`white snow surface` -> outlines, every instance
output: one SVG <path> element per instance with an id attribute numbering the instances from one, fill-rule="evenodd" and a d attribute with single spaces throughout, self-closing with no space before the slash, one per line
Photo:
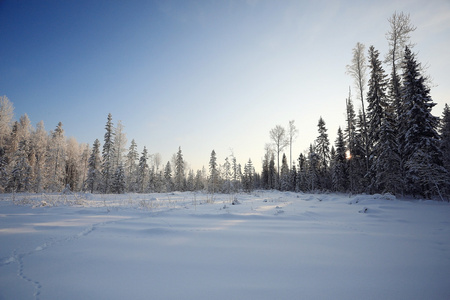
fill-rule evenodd
<path id="1" fill-rule="evenodd" d="M 273 191 L 256 191 L 250 194 L 214 195 L 191 192 L 160 194 L 95 195 L 89 194 L 63 195 L 31 194 L 0 194 L 0 299 L 450 299 L 450 204 L 441 202 L 420 200 L 401 200 L 389 195 L 305 194 Z M 232 205 L 232 200 L 237 200 L 240 204 Z"/>

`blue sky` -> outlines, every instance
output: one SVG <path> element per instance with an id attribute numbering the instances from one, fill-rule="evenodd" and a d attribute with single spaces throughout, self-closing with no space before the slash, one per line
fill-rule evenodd
<path id="1" fill-rule="evenodd" d="M 211 151 L 215 149 L 220 164 L 232 151 L 242 165 L 250 158 L 259 170 L 265 144 L 270 142 L 269 130 L 279 124 L 285 126 L 293 119 L 300 132 L 293 146 L 294 160 L 316 139 L 318 118 L 323 116 L 333 145 L 338 127 L 345 126 L 345 99 L 354 81 L 345 73 L 345 66 L 350 62 L 353 48 L 357 42 L 375 46 L 384 58 L 388 46 L 385 35 L 389 28 L 388 18 L 396 11 L 408 13 L 417 29 L 412 35 L 419 62 L 428 65 L 428 72 L 433 79 L 432 97 L 437 104 L 433 113 L 440 116 L 445 103 L 450 102 L 450 2 L 445 0 L 415 1 L 185 1 L 6 1 L 0 1 L 0 94 L 8 97 L 14 104 L 16 120 L 26 112 L 33 124 L 43 120 L 47 130 L 53 130 L 61 120 L 67 137 L 73 136 L 81 143 L 92 143 L 97 137 L 102 143 L 107 115 L 112 114 L 114 123 L 122 120 L 129 143 L 134 137 L 140 150 L 145 145 L 151 153 L 159 152 L 167 162 L 180 145 L 186 160 L 193 169 L 207 167 Z M 353 97 L 356 108 L 360 103 Z"/>

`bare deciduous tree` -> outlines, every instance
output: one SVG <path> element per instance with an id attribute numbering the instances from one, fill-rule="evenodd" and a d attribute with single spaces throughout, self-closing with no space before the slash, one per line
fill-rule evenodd
<path id="1" fill-rule="evenodd" d="M 279 177 L 279 171 L 280 167 L 279 160 L 280 153 L 288 144 L 289 146 L 289 141 L 286 136 L 286 132 L 285 128 L 280 125 L 276 125 L 271 131 L 270 129 L 270 137 L 274 144 L 276 148 L 277 156 L 277 174 Z"/>
<path id="2" fill-rule="evenodd" d="M 292 169 L 292 146 L 293 140 L 297 137 L 298 133 L 298 130 L 294 124 L 295 121 L 294 120 L 290 120 L 289 123 L 288 131 L 289 137 L 290 155 L 290 161 L 289 168 Z"/>
<path id="3" fill-rule="evenodd" d="M 352 51 L 353 53 L 351 64 L 346 66 L 347 70 L 347 74 L 351 75 L 354 79 L 356 88 L 359 92 L 358 98 L 360 98 L 361 102 L 363 121 L 363 128 L 364 132 L 363 134 L 364 140 L 364 144 L 366 163 L 366 172 L 369 168 L 368 145 L 368 140 L 367 125 L 365 109 L 364 104 L 364 93 L 366 82 L 366 73 L 367 69 L 366 60 L 364 55 L 365 45 L 358 42 L 355 47 Z"/>

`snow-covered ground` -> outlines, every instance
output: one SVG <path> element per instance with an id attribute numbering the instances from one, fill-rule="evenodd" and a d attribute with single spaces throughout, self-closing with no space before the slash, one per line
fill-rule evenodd
<path id="1" fill-rule="evenodd" d="M 391 196 L 356 196 L 329 194 L 300 194 L 269 191 L 257 191 L 251 194 L 217 195 L 194 193 L 104 195 L 0 195 L 0 299 L 450 299 L 450 204 L 441 202 L 413 200 L 398 200 Z M 240 204 L 232 205 L 233 200 Z"/>

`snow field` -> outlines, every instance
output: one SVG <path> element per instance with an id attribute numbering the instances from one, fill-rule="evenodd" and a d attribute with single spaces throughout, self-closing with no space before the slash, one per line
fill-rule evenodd
<path id="1" fill-rule="evenodd" d="M 0 299 L 280 299 L 450 299 L 450 204 L 437 202 L 398 200 L 388 195 L 354 196 L 331 194 L 300 194 L 271 191 L 257 191 L 251 194 L 217 195 L 193 193 L 102 195 L 14 195 L 4 195 L 0 205 Z M 233 200 L 237 201 L 241 204 L 232 205 Z"/>

